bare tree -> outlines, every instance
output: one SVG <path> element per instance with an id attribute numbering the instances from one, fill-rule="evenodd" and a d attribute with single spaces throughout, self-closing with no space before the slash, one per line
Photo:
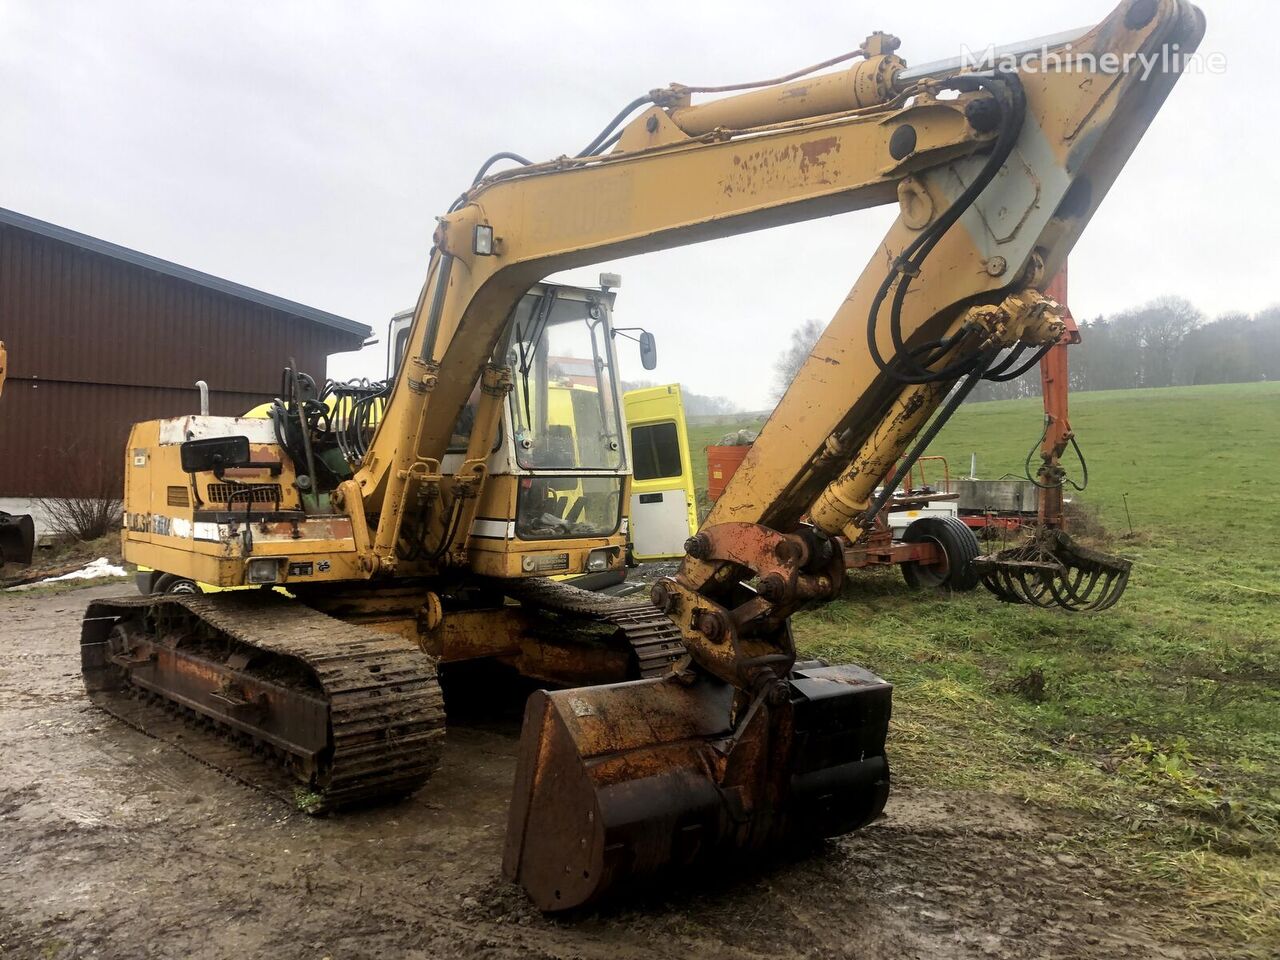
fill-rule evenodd
<path id="1" fill-rule="evenodd" d="M 117 473 L 101 463 L 88 480 L 81 478 L 81 491 L 75 496 L 60 498 L 38 498 L 37 502 L 45 516 L 47 525 L 62 540 L 88 542 L 112 533 L 118 533 L 121 528 L 123 505 L 121 497 L 122 484 Z"/>
<path id="2" fill-rule="evenodd" d="M 739 405 L 726 397 L 717 395 L 703 395 L 687 391 L 682 386 L 682 397 L 686 413 L 690 416 L 722 416 L 737 413 L 741 409 Z"/>
<path id="3" fill-rule="evenodd" d="M 825 328 L 820 321 L 810 318 L 792 331 L 788 348 L 775 360 L 774 396 L 780 400 L 809 356 Z"/>
<path id="4" fill-rule="evenodd" d="M 1165 296 L 1111 316 L 1080 321 L 1082 344 L 1070 350 L 1071 389 L 1076 392 L 1150 387 L 1253 382 L 1280 379 L 1280 304 L 1251 315 L 1242 312 L 1226 313 L 1208 322 L 1196 307 L 1181 297 Z M 973 394 L 973 400 L 1005 399 L 1039 394 L 1039 371 L 1031 370 L 1020 382 L 1001 384 L 982 383 Z"/>
<path id="5" fill-rule="evenodd" d="M 1175 355 L 1187 335 L 1203 323 L 1203 314 L 1186 299 L 1174 296 L 1164 296 L 1138 310 L 1131 320 L 1142 341 L 1144 358 L 1143 381 L 1144 386 L 1160 387 L 1173 385 Z"/>
<path id="6" fill-rule="evenodd" d="M 122 495 L 123 489 L 122 464 L 115 456 L 105 461 L 83 454 L 88 447 L 86 438 L 69 438 L 63 435 L 56 450 L 52 448 L 46 453 L 60 456 L 63 468 L 72 478 L 72 496 L 36 498 L 47 526 L 59 539 L 85 542 L 97 539 L 110 533 L 119 533 L 122 525 L 123 509 Z"/>

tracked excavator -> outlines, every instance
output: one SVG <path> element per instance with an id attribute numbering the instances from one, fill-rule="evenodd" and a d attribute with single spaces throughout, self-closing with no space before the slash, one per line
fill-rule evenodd
<path id="1" fill-rule="evenodd" d="M 890 684 L 859 666 L 797 661 L 790 615 L 838 596 L 845 576 L 837 535 L 856 542 L 870 527 L 896 466 L 914 458 L 981 378 L 1018 376 L 1063 337 L 1060 305 L 1043 293 L 1177 80 L 1170 58 L 1193 52 L 1204 32 L 1201 12 L 1182 0 L 1128 0 L 1097 27 L 995 51 L 993 63 L 905 64 L 894 37 L 876 33 L 855 53 L 778 80 L 719 89 L 672 85 L 638 98 L 580 152 L 536 164 L 511 153 L 494 156 L 440 219 L 405 355 L 374 430 L 361 412 L 372 400 L 352 387 L 337 405 L 319 402 L 313 381 L 290 367 L 270 421 L 192 415 L 136 425 L 127 444 L 125 558 L 207 584 L 264 589 L 95 601 L 81 633 L 84 682 L 94 703 L 239 777 L 316 812 L 414 792 L 434 771 L 445 727 L 439 677 L 470 661 L 500 662 L 542 685 L 526 702 L 503 867 L 544 910 L 571 909 L 670 866 L 756 856 L 854 830 L 879 815 L 887 798 Z M 627 536 L 628 447 L 620 421 L 612 291 L 570 291 L 542 281 L 562 269 L 881 204 L 897 204 L 900 213 L 695 538 L 677 573 L 656 583 L 651 602 L 595 597 L 549 578 L 621 565 Z M 1045 586 L 1094 560 L 1057 541 L 1018 574 Z M 581 386 L 572 422 L 558 422 L 547 390 L 565 382 Z"/>

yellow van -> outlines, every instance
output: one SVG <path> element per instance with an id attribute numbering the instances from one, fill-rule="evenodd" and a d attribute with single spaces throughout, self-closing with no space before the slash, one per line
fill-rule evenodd
<path id="1" fill-rule="evenodd" d="M 630 506 L 630 533 L 634 560 L 642 562 L 681 558 L 684 554 L 685 541 L 696 532 L 698 524 L 688 434 L 680 386 L 672 384 L 628 391 L 624 395 L 624 412 L 629 431 L 632 471 Z"/>

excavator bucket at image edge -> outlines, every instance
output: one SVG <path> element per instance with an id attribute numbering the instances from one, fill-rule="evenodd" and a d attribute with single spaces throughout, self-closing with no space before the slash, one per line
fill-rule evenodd
<path id="1" fill-rule="evenodd" d="M 33 519 L 28 515 L 16 515 L 0 512 L 0 567 L 9 564 L 27 565 L 31 563 L 34 551 L 35 539 Z"/>

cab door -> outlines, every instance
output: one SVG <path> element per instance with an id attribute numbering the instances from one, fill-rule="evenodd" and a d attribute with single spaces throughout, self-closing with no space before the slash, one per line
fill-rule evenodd
<path id="1" fill-rule="evenodd" d="M 624 409 L 628 427 L 633 469 L 630 503 L 630 535 L 635 559 L 643 562 L 683 557 L 685 541 L 697 530 L 697 515 L 687 429 L 679 384 L 632 390 L 624 394 Z"/>

